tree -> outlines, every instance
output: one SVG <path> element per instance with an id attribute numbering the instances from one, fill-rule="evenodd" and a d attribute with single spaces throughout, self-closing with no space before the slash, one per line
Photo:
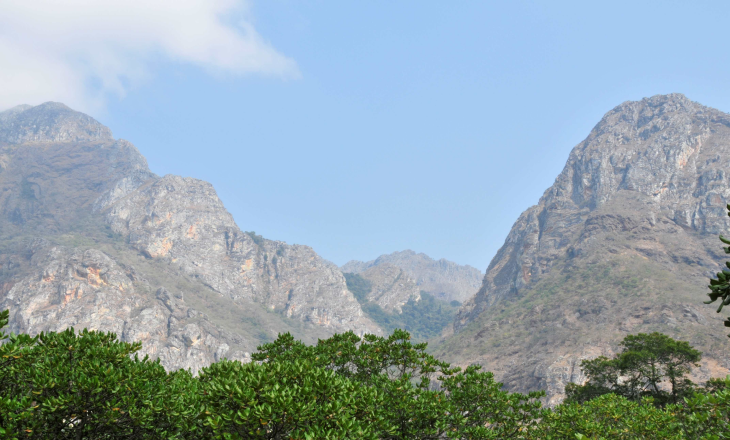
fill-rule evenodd
<path id="1" fill-rule="evenodd" d="M 10 439 L 19 438 L 19 428 L 29 416 L 26 409 L 32 406 L 32 399 L 30 395 L 13 392 L 16 386 L 12 373 L 20 361 L 21 363 L 26 348 L 34 343 L 34 339 L 26 335 L 8 335 L 2 330 L 9 323 L 9 310 L 0 311 L 0 359 L 0 438 Z"/>
<path id="2" fill-rule="evenodd" d="M 665 409 L 669 412 L 675 414 L 686 438 L 716 439 L 727 438 L 730 431 L 730 377 L 723 379 L 712 379 L 708 382 L 705 392 L 697 392 L 680 405 L 670 405 Z"/>
<path id="3" fill-rule="evenodd" d="M 194 420 L 196 396 L 186 392 L 193 378 L 186 371 L 168 374 L 158 362 L 129 357 L 140 349 L 142 344 L 119 342 L 114 334 L 84 330 L 78 334 L 71 328 L 61 332 L 42 333 L 35 337 L 24 335 L 10 335 L 0 349 L 0 433 L 7 438 L 38 439 L 112 439 L 177 438 L 194 427 L 185 425 L 185 420 Z M 7 312 L 0 315 L 0 325 L 7 322 Z"/>
<path id="4" fill-rule="evenodd" d="M 296 340 L 289 334 L 280 335 L 275 342 L 262 346 L 252 357 L 255 361 L 270 363 L 289 363 L 302 360 L 354 382 L 360 386 L 377 390 L 382 396 L 382 403 L 376 407 L 374 419 L 383 421 L 376 436 L 383 440 L 428 439 L 472 439 L 513 438 L 536 423 L 542 410 L 538 399 L 545 394 L 537 391 L 526 395 L 504 391 L 501 383 L 494 381 L 491 373 L 481 372 L 479 366 L 472 366 L 463 371 L 433 357 L 426 352 L 427 343 L 413 344 L 409 333 L 402 330 L 396 330 L 387 338 L 366 334 L 362 339 L 351 332 L 336 335 L 313 346 L 307 346 Z"/>
<path id="5" fill-rule="evenodd" d="M 725 264 L 727 268 L 716 274 L 717 278 L 715 279 L 710 279 L 710 291 L 708 294 L 710 299 L 704 303 L 706 304 L 713 303 L 719 299 L 720 303 L 716 312 L 720 313 L 725 305 L 730 305 L 730 269 L 730 262 L 726 262 Z M 720 235 L 719 238 L 725 244 L 730 245 L 730 241 L 730 240 Z M 730 327 L 730 317 L 724 321 L 724 327 Z M 723 248 L 726 254 L 730 254 L 730 246 L 727 246 Z M 730 215 L 730 203 L 727 206 L 729 217 Z"/>
<path id="6" fill-rule="evenodd" d="M 621 343 L 622 351 L 612 359 L 604 357 L 582 361 L 581 366 L 588 379 L 585 385 L 570 384 L 565 390 L 569 401 L 584 402 L 604 394 L 613 393 L 624 397 L 632 401 L 638 401 L 650 395 L 658 406 L 679 402 L 682 398 L 691 395 L 695 386 L 686 376 L 701 358 L 701 353 L 690 346 L 688 342 L 675 340 L 663 334 L 655 332 L 650 334 L 628 335 Z M 664 388 L 663 383 L 669 383 L 669 392 Z"/>
<path id="7" fill-rule="evenodd" d="M 542 440 L 560 439 L 597 440 L 607 439 L 618 440 L 650 439 L 677 440 L 689 438 L 707 438 L 705 437 L 688 437 L 684 435 L 684 427 L 678 423 L 675 413 L 657 408 L 651 398 L 645 398 L 638 401 L 633 401 L 615 394 L 606 394 L 584 403 L 566 402 L 544 415 L 540 423 L 530 434 L 530 438 Z"/>
<path id="8" fill-rule="evenodd" d="M 376 439 L 375 435 L 381 423 L 375 415 L 375 408 L 382 403 L 382 397 L 377 390 L 363 387 L 330 371 L 315 367 L 305 361 L 242 364 L 238 361 L 223 360 L 202 370 L 199 379 L 203 396 L 204 438 L 234 440 L 249 439 Z"/>

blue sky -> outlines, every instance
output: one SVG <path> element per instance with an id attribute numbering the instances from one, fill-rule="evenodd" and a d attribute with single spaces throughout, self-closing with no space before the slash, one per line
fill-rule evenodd
<path id="1" fill-rule="evenodd" d="M 147 20 L 145 1 L 132 19 L 116 12 L 97 11 L 105 26 L 79 24 L 73 8 L 61 19 L 86 30 L 75 35 L 58 24 L 58 34 L 44 33 L 48 25 L 31 12 L 12 0 L 0 9 L 0 67 L 26 68 L 21 87 L 0 86 L 0 106 L 58 100 L 88 112 L 110 127 L 116 136 L 132 141 L 147 158 L 153 172 L 195 177 L 212 182 L 240 227 L 274 239 L 311 246 L 322 256 L 339 264 L 408 248 L 484 270 L 521 212 L 538 200 L 560 172 L 572 147 L 582 140 L 606 112 L 623 101 L 678 91 L 703 104 L 730 112 L 730 63 L 727 25 L 730 9 L 728 2 L 516 2 L 370 1 L 364 2 L 269 0 L 244 3 L 234 0 L 190 1 L 190 14 L 170 20 L 164 8 Z M 40 67 L 51 56 L 66 79 L 40 75 L 41 68 L 23 58 L 13 59 L 7 31 L 11 18 L 23 36 L 23 50 L 34 50 Z M 41 52 L 45 39 L 56 41 L 63 32 L 64 54 Z M 210 21 L 199 25 L 198 16 Z"/>

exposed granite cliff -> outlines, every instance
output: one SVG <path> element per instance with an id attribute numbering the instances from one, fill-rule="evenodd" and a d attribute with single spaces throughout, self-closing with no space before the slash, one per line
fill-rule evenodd
<path id="1" fill-rule="evenodd" d="M 411 250 L 402 251 L 379 256 L 377 259 L 366 262 L 352 260 L 340 268 L 344 273 L 360 273 L 370 268 L 385 264 L 395 266 L 404 270 L 409 276 L 415 280 L 420 289 L 439 299 L 448 301 L 455 300 L 462 302 L 474 295 L 480 288 L 484 274 L 476 268 L 466 265 L 462 265 L 443 259 L 435 260 L 423 253 L 417 253 Z"/>
<path id="2" fill-rule="evenodd" d="M 240 231 L 208 182 L 173 176 L 159 177 L 149 171 L 145 160 L 131 143 L 113 138 L 110 130 L 89 117 L 54 102 L 35 106 L 19 106 L 0 114 L 0 309 L 11 308 L 11 330 L 34 333 L 73 326 L 116 332 L 124 341 L 142 340 L 144 352 L 161 359 L 166 368 L 188 368 L 195 371 L 222 356 L 244 359 L 257 345 L 287 331 L 310 343 L 337 331 L 380 332 L 379 328 L 364 316 L 338 268 L 317 255 L 311 248 L 269 240 Z"/>
<path id="3" fill-rule="evenodd" d="M 730 224 L 725 207 L 730 197 L 730 115 L 699 105 L 676 93 L 622 104 L 606 114 L 587 138 L 573 149 L 561 174 L 537 203 L 521 215 L 488 268 L 481 290 L 461 308 L 453 326 L 457 333 L 441 345 L 440 352 L 462 363 L 481 362 L 512 389 L 547 389 L 550 403 L 559 402 L 567 381 L 581 381 L 580 359 L 610 353 L 627 333 L 656 330 L 690 342 L 704 352 L 705 360 L 699 378 L 730 372 L 730 345 L 712 308 L 702 305 L 707 277 L 717 270 L 724 257 L 716 234 L 730 230 Z"/>
<path id="4" fill-rule="evenodd" d="M 148 282 L 131 267 L 125 267 L 99 250 L 51 246 L 44 240 L 37 240 L 27 249 L 32 253 L 29 264 L 30 273 L 18 281 L 0 301 L 0 309 L 12 310 L 11 331 L 36 334 L 42 331 L 58 331 L 71 327 L 115 332 L 121 339 L 129 342 L 138 341 L 143 343 L 142 353 L 161 360 L 162 364 L 169 369 L 185 368 L 196 372 L 199 368 L 223 357 L 245 361 L 250 360 L 249 352 L 255 349 L 254 340 L 247 340 L 237 335 L 221 331 L 202 314 L 186 305 L 182 291 L 172 294 L 163 287 L 153 292 Z"/>
<path id="5" fill-rule="evenodd" d="M 379 331 L 377 326 L 364 316 L 358 302 L 347 289 L 344 277 L 335 265 L 324 260 L 309 247 L 268 240 L 242 232 L 237 226 L 209 183 L 195 179 L 169 175 L 159 179 L 150 179 L 133 191 L 126 193 L 115 186 L 97 205 L 114 231 L 127 237 L 130 245 L 150 258 L 161 259 L 202 281 L 215 290 L 236 300 L 247 300 L 257 302 L 290 318 L 296 318 L 338 331 L 354 330 L 359 333 Z"/>
<path id="6" fill-rule="evenodd" d="M 371 283 L 371 290 L 366 299 L 377 304 L 387 312 L 391 312 L 402 313 L 402 307 L 411 299 L 418 302 L 420 299 L 420 290 L 414 280 L 404 271 L 398 267 L 387 264 L 376 265 L 360 273 L 361 277 L 367 280 Z"/>

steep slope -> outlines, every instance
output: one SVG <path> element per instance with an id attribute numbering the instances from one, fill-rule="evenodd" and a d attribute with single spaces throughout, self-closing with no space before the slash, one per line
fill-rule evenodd
<path id="1" fill-rule="evenodd" d="M 371 290 L 367 295 L 366 299 L 380 306 L 384 311 L 402 313 L 402 307 L 410 300 L 419 301 L 421 297 L 419 289 L 415 281 L 410 277 L 401 268 L 387 264 L 382 264 L 370 268 L 360 273 L 361 277 L 370 282 L 371 286 Z"/>
<path id="2" fill-rule="evenodd" d="M 158 177 L 149 171 L 145 160 L 131 143 L 113 138 L 110 130 L 93 119 L 55 102 L 33 107 L 21 105 L 0 114 L 0 309 L 11 308 L 11 330 L 34 333 L 74 326 L 117 332 L 124 340 L 142 340 L 145 352 L 161 359 L 167 368 L 189 368 L 195 370 L 223 356 L 244 359 L 258 344 L 290 330 L 298 337 L 311 342 L 336 331 L 377 332 L 381 330 L 364 315 L 338 268 L 305 246 L 292 246 L 240 231 L 209 183 L 176 176 Z"/>
<path id="3" fill-rule="evenodd" d="M 344 273 L 360 273 L 370 268 L 385 264 L 399 267 L 415 280 L 421 290 L 426 292 L 441 300 L 450 301 L 454 300 L 462 302 L 474 295 L 482 284 L 483 274 L 477 269 L 467 265 L 460 265 L 444 259 L 434 260 L 425 254 L 412 251 L 412 249 L 380 256 L 374 260 L 364 262 L 353 260 L 340 267 Z"/>
<path id="4" fill-rule="evenodd" d="M 481 290 L 462 307 L 453 325 L 456 333 L 442 342 L 436 352 L 462 364 L 475 362 L 485 365 L 512 389 L 547 389 L 549 403 L 559 402 L 566 382 L 583 380 L 579 365 L 581 359 L 611 353 L 626 334 L 656 330 L 690 342 L 705 353 L 705 362 L 697 374 L 699 379 L 730 373 L 730 344 L 712 307 L 702 305 L 708 276 L 717 271 L 724 257 L 716 235 L 730 229 L 725 206 L 730 197 L 730 115 L 699 105 L 676 93 L 622 104 L 606 114 L 585 140 L 574 148 L 563 171 L 538 202 L 521 215 L 488 268 Z"/>
<path id="5" fill-rule="evenodd" d="M 89 117 L 57 103 L 47 103 L 34 107 L 22 106 L 0 113 L 0 233 L 4 236 L 21 234 L 25 232 L 42 233 L 58 233 L 72 228 L 79 218 L 86 216 L 90 212 L 92 203 L 99 195 L 113 187 L 117 181 L 134 176 L 143 181 L 154 176 L 148 169 L 146 161 L 131 143 L 121 140 L 114 140 L 109 129 Z"/>
<path id="6" fill-rule="evenodd" d="M 129 244 L 149 258 L 161 259 L 186 274 L 199 279 L 214 290 L 235 300 L 248 300 L 260 303 L 291 318 L 296 318 L 338 331 L 354 330 L 360 333 L 376 331 L 376 327 L 364 317 L 357 301 L 347 289 L 344 278 L 335 265 L 322 259 L 310 247 L 275 242 L 242 232 L 225 209 L 210 184 L 194 179 L 175 176 L 166 176 L 160 179 L 151 179 L 127 194 L 114 188 L 97 206 L 114 231 L 128 238 Z"/>

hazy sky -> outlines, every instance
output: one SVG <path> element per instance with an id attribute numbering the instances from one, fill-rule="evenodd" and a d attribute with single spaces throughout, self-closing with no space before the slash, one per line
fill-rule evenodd
<path id="1" fill-rule="evenodd" d="M 535 203 L 561 170 L 572 147 L 583 139 L 604 113 L 624 101 L 676 91 L 704 104 L 730 112 L 729 2 L 620 1 L 598 2 L 373 1 L 235 0 L 133 0 L 100 2 L 95 0 L 5 0 L 0 3 L 0 108 L 58 100 L 91 114 L 110 127 L 116 136 L 132 141 L 148 159 L 151 169 L 161 175 L 170 173 L 210 180 L 242 230 L 254 230 L 268 238 L 308 245 L 337 264 L 409 248 L 484 270 L 521 212 Z"/>

